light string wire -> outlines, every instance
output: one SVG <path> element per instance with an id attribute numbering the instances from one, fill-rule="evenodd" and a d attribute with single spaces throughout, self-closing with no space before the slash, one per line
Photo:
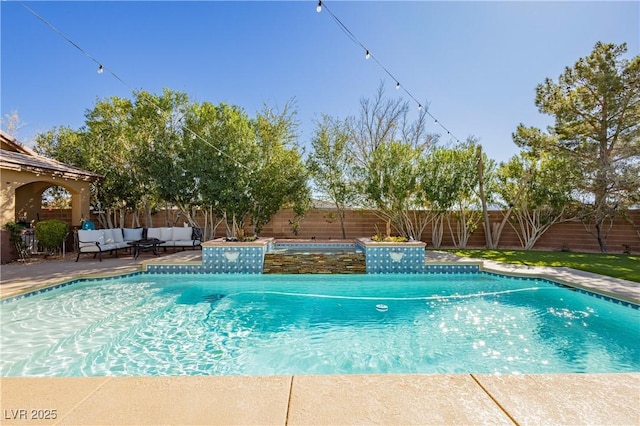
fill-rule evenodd
<path id="1" fill-rule="evenodd" d="M 365 57 L 368 59 L 373 59 L 378 65 L 392 80 L 396 82 L 396 88 L 401 88 L 417 105 L 419 109 L 423 108 L 422 103 L 403 85 L 399 81 L 384 65 L 353 33 L 327 6 L 325 2 L 321 0 L 319 0 L 316 10 L 320 14 L 324 9 L 329 14 L 336 24 L 347 36 L 353 43 L 361 47 L 365 52 Z M 431 113 L 427 107 L 425 113 L 440 127 L 451 137 L 458 143 L 460 143 L 459 139 L 433 115 Z"/>
<path id="2" fill-rule="evenodd" d="M 20 4 L 29 12 L 40 20 L 61 37 L 78 50 L 84 55 L 99 66 L 99 73 L 106 71 L 125 86 L 132 92 L 135 92 L 135 89 L 114 72 L 106 67 L 98 60 L 52 24 L 46 19 L 22 2 L 17 2 Z M 182 124 L 182 128 L 198 139 L 217 151 L 218 155 L 223 155 L 233 162 L 236 166 L 240 166 L 251 172 L 252 168 L 239 162 L 228 154 L 207 140 L 183 123 Z M 161 107 L 152 100 L 145 97 L 140 97 L 137 99 L 141 99 L 156 108 L 157 112 L 162 115 L 167 115 L 167 120 L 169 113 L 164 112 Z M 183 121 L 181 117 L 178 121 Z"/>

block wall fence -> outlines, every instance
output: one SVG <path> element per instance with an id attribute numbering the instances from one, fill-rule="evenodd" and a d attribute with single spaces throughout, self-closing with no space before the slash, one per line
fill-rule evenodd
<path id="1" fill-rule="evenodd" d="M 343 239 L 337 211 L 329 209 L 312 209 L 298 222 L 298 233 L 294 234 L 290 221 L 294 220 L 294 213 L 290 210 L 282 210 L 262 229 L 261 237 L 312 239 Z M 587 232 L 579 220 L 553 225 L 541 238 L 533 248 L 540 250 L 563 250 L 593 252 L 600 252 L 596 238 Z M 640 238 L 636 229 L 626 219 L 616 218 L 607 240 L 608 251 L 612 253 L 621 253 L 628 251 L 634 254 L 640 254 Z M 347 238 L 370 237 L 376 234 L 376 226 L 383 234 L 386 229 L 386 223 L 371 211 L 352 210 L 346 212 L 345 229 Z M 514 230 L 507 224 L 504 229 L 500 241 L 500 248 L 521 248 Z M 43 210 L 39 213 L 40 220 L 57 219 L 71 223 L 71 210 Z M 468 242 L 467 248 L 482 248 L 485 244 L 484 229 L 480 223 Z M 141 223 L 143 227 L 165 226 L 166 217 L 177 217 L 162 210 L 152 216 L 152 224 Z M 8 240 L 8 233 L 2 229 L 2 263 L 6 262 L 12 248 Z M 441 248 L 453 248 L 453 243 L 445 220 L 445 227 Z M 431 235 L 432 229 L 429 224 L 423 232 L 421 240 L 427 243 L 427 248 L 433 247 Z M 490 219 L 492 223 L 499 223 L 502 218 L 502 211 L 490 211 Z M 640 224 L 640 210 L 633 210 L 628 213 L 634 224 Z M 73 251 L 73 238 L 67 241 L 67 251 Z M 226 236 L 222 225 L 218 230 L 216 237 Z M 132 222 L 131 216 L 127 215 L 125 222 L 129 227 Z M 182 226 L 184 221 L 179 218 L 175 226 Z M 198 217 L 199 223 L 204 224 L 203 217 Z M 252 232 L 252 228 L 246 228 L 247 235 Z"/>
<path id="2" fill-rule="evenodd" d="M 299 221 L 297 236 L 293 231 L 290 222 L 295 218 L 292 210 L 282 210 L 276 214 L 259 235 L 263 237 L 311 239 L 343 239 L 337 212 L 331 209 L 312 209 Z M 541 238 L 533 248 L 543 250 L 563 250 L 600 252 L 596 238 L 585 230 L 584 225 L 577 220 L 553 225 Z M 376 234 L 376 227 L 385 234 L 387 224 L 372 211 L 364 210 L 352 210 L 346 212 L 345 226 L 346 238 L 370 237 Z M 627 246 L 632 253 L 640 253 L 640 237 L 632 224 L 622 218 L 616 218 L 607 240 L 608 251 L 612 253 L 623 253 Z M 508 223 L 504 228 L 500 240 L 500 248 L 521 248 L 517 236 Z M 71 214 L 65 210 L 42 210 L 40 216 L 41 220 L 58 219 L 70 222 Z M 468 242 L 468 248 L 482 248 L 485 244 L 484 229 L 481 222 Z M 165 226 L 166 217 L 172 218 L 178 216 L 161 211 L 152 216 L 152 223 L 148 225 L 142 220 L 143 227 Z M 442 248 L 452 248 L 453 242 L 445 220 Z M 423 232 L 421 240 L 427 243 L 427 248 L 432 247 L 432 228 L 429 224 Z M 489 211 L 491 224 L 500 222 L 503 216 L 501 211 Z M 636 226 L 640 226 L 640 210 L 633 210 L 628 213 Z M 224 226 L 219 226 L 216 237 L 226 236 Z M 126 216 L 125 224 L 132 224 L 131 216 Z M 184 221 L 179 218 L 175 226 L 182 226 Z M 246 227 L 247 236 L 251 234 L 253 229 Z M 199 223 L 204 224 L 203 217 L 197 217 Z"/>
<path id="3" fill-rule="evenodd" d="M 280 238 L 295 238 L 342 239 L 342 233 L 336 211 L 316 209 L 308 212 L 306 216 L 299 221 L 298 234 L 293 233 L 289 221 L 294 219 L 293 211 L 281 210 L 263 229 L 260 236 Z M 533 249 L 546 250 L 563 250 L 594 252 L 600 251 L 596 238 L 585 230 L 584 225 L 577 220 L 554 225 L 537 242 Z M 370 237 L 376 234 L 376 226 L 384 234 L 386 229 L 386 223 L 370 211 L 346 211 L 345 229 L 347 238 Z M 627 249 L 636 254 L 640 253 L 640 237 L 633 225 L 624 219 L 618 218 L 614 223 L 607 240 L 608 251 L 612 253 L 622 253 Z M 504 227 L 500 240 L 500 248 L 521 248 L 516 234 L 508 224 Z M 468 242 L 467 248 L 483 248 L 485 244 L 484 226 L 480 223 Z M 442 248 L 453 248 L 453 242 L 445 219 Z M 432 247 L 432 226 L 428 224 L 422 234 L 421 241 L 427 242 L 427 248 Z M 490 223 L 499 223 L 503 217 L 501 211 L 490 211 Z M 640 225 L 640 210 L 632 210 L 629 215 L 636 225 Z M 454 229 L 456 224 L 452 222 Z"/>

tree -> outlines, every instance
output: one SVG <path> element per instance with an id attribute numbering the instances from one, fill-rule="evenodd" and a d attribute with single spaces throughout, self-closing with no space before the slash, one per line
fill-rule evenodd
<path id="1" fill-rule="evenodd" d="M 358 195 L 352 174 L 352 164 L 350 152 L 348 148 L 349 134 L 346 122 L 323 114 L 321 121 L 317 122 L 315 132 L 312 141 L 312 150 L 307 161 L 307 166 L 312 177 L 315 188 L 319 195 L 333 204 L 337 210 L 343 238 L 346 238 L 345 223 L 345 211 L 355 203 Z"/>
<path id="2" fill-rule="evenodd" d="M 183 119 L 189 104 L 188 96 L 184 93 L 170 90 L 165 88 L 160 96 L 143 91 L 135 92 L 133 106 L 129 123 L 129 138 L 134 147 L 132 159 L 133 166 L 130 170 L 136 174 L 129 177 L 141 194 L 138 201 L 142 206 L 147 216 L 146 222 L 151 223 L 151 206 L 165 204 L 165 227 L 174 225 L 167 215 L 171 207 L 177 206 L 191 225 L 197 225 L 192 218 L 190 208 L 195 196 L 194 182 L 189 172 L 189 165 L 184 162 L 185 153 Z"/>
<path id="3" fill-rule="evenodd" d="M 445 218 L 454 246 L 462 248 L 466 247 L 470 237 L 477 227 L 480 219 L 480 212 L 478 208 L 479 198 L 477 194 L 478 186 L 476 143 L 473 138 L 469 138 L 466 142 L 453 148 L 437 147 L 430 151 L 425 158 L 421 167 L 421 188 L 424 194 L 426 205 L 433 214 L 432 242 L 435 248 L 440 247 L 444 231 L 444 224 Z"/>
<path id="4" fill-rule="evenodd" d="M 106 212 L 97 216 L 103 227 L 111 228 L 115 226 L 123 226 L 124 213 L 127 208 L 134 209 L 147 194 L 143 184 L 144 180 L 140 175 L 135 163 L 135 159 L 140 153 L 134 142 L 131 121 L 134 107 L 132 102 L 128 99 L 116 97 L 97 100 L 93 108 L 85 112 L 85 126 L 81 129 L 87 163 L 86 168 L 104 176 L 96 192 L 96 202 L 100 202 Z M 119 213 L 120 225 L 114 221 Z"/>
<path id="5" fill-rule="evenodd" d="M 455 246 L 465 247 L 469 237 L 477 225 L 475 218 L 469 216 L 478 216 L 468 208 L 473 194 L 474 178 L 476 174 L 474 159 L 468 155 L 469 149 L 463 145 L 455 148 L 437 147 L 430 151 L 421 164 L 421 186 L 424 193 L 426 207 L 428 207 L 433 216 L 433 223 L 431 241 L 435 248 L 439 248 L 442 243 L 442 239 L 444 232 L 444 223 L 446 218 Z M 453 213 L 458 219 L 456 225 L 456 232 L 454 236 L 450 218 Z"/>
<path id="6" fill-rule="evenodd" d="M 26 124 L 20 118 L 17 110 L 13 109 L 10 113 L 5 114 L 4 118 L 0 119 L 0 123 L 4 129 L 5 132 L 16 138 L 19 132 Z"/>
<path id="7" fill-rule="evenodd" d="M 382 145 L 389 142 L 400 141 L 422 151 L 426 150 L 435 145 L 438 139 L 437 135 L 426 133 L 426 108 L 421 108 L 416 119 L 412 121 L 409 117 L 409 103 L 399 98 L 393 99 L 385 97 L 384 87 L 382 83 L 378 88 L 374 99 L 363 98 L 360 102 L 360 113 L 358 117 L 349 117 L 348 124 L 350 135 L 350 148 L 352 152 L 352 158 L 357 166 L 365 167 L 371 155 Z"/>
<path id="8" fill-rule="evenodd" d="M 253 123 L 258 149 L 258 156 L 255 162 L 250 185 L 252 200 L 250 210 L 255 236 L 259 233 L 264 225 L 283 207 L 291 207 L 296 215 L 293 220 L 297 222 L 298 218 L 304 215 L 310 206 L 310 192 L 307 184 L 308 173 L 296 144 L 295 128 L 297 124 L 294 118 L 295 114 L 292 104 L 288 103 L 282 111 L 278 112 L 266 106 L 261 111 Z"/>
<path id="9" fill-rule="evenodd" d="M 419 160 L 437 141 L 437 135 L 426 133 L 426 108 L 421 109 L 415 120 L 409 120 L 409 103 L 400 99 L 389 99 L 384 97 L 384 88 L 381 84 L 374 99 L 362 99 L 359 117 L 348 119 L 351 157 L 357 184 L 366 204 L 377 210 L 381 218 L 390 221 L 402 236 L 420 239 L 422 232 L 431 219 L 429 212 L 424 209 L 423 195 L 419 191 Z"/>
<path id="10" fill-rule="evenodd" d="M 252 206 L 251 181 L 256 170 L 256 163 L 259 159 L 259 150 L 254 129 L 248 116 L 240 107 L 223 103 L 217 105 L 207 102 L 191 104 L 186 113 L 184 121 L 185 135 L 185 149 L 183 153 L 187 175 L 196 186 L 196 191 L 206 215 L 205 238 L 214 237 L 218 225 L 225 223 L 227 237 L 235 237 L 237 229 L 241 227 Z"/>
<path id="11" fill-rule="evenodd" d="M 43 133 L 37 134 L 35 138 L 35 145 L 34 150 L 39 154 L 72 165 L 82 168 L 89 169 L 91 153 L 89 151 L 90 147 L 85 138 L 84 132 L 80 130 L 78 131 L 65 126 L 55 127 Z"/>
<path id="12" fill-rule="evenodd" d="M 423 231 L 431 217 L 429 212 L 423 209 L 424 203 L 424 197 L 420 190 L 419 167 L 422 151 L 403 142 L 389 142 L 379 146 L 373 153 L 362 176 L 362 187 L 365 195 L 382 219 L 389 221 L 402 236 L 419 240 Z"/>
<path id="13" fill-rule="evenodd" d="M 556 82 L 548 78 L 536 88 L 536 104 L 541 112 L 556 117 L 552 130 L 557 139 L 556 143 L 549 148 L 551 153 L 567 152 L 582 172 L 582 179 L 577 189 L 582 195 L 585 211 L 580 215 L 587 229 L 596 237 L 602 253 L 606 251 L 606 239 L 615 215 L 630 204 L 640 185 L 640 55 L 628 61 L 622 57 L 627 50 L 626 44 L 617 45 L 598 42 L 589 56 L 579 59 L 572 68 L 567 67 Z"/>
<path id="14" fill-rule="evenodd" d="M 551 155 L 547 152 L 540 151 L 540 147 L 554 144 L 553 138 L 534 128 L 526 128 L 521 125 L 513 136 L 515 143 L 525 149 L 518 155 L 513 157 L 506 163 L 502 163 L 498 170 L 498 192 L 505 205 L 509 222 L 516 233 L 523 248 L 531 249 L 539 239 L 552 225 L 572 218 L 574 213 L 572 195 L 578 176 L 575 164 L 565 155 Z"/>

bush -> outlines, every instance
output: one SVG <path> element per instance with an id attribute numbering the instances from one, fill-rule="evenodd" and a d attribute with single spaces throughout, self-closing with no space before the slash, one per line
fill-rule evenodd
<path id="1" fill-rule="evenodd" d="M 27 247 L 26 243 L 22 240 L 21 232 L 25 227 L 14 222 L 7 222 L 4 227 L 10 234 L 10 240 L 14 245 L 20 256 L 22 256 Z"/>
<path id="2" fill-rule="evenodd" d="M 45 250 L 49 252 L 53 252 L 62 245 L 69 231 L 69 227 L 67 223 L 59 220 L 48 220 L 46 221 L 42 221 L 36 224 L 35 231 L 35 235 L 40 245 L 42 245 Z"/>
<path id="3" fill-rule="evenodd" d="M 375 235 L 371 237 L 372 241 L 379 242 L 393 242 L 397 243 L 404 242 L 408 242 L 408 240 L 406 237 L 398 236 L 385 236 Z"/>

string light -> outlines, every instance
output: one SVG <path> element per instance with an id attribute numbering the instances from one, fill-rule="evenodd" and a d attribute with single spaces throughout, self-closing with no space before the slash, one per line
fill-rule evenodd
<path id="1" fill-rule="evenodd" d="M 103 65 L 97 60 L 44 18 L 23 3 L 19 2 L 23 7 L 49 27 L 60 36 L 72 45 L 87 57 L 98 65 L 98 73 L 103 73 L 105 69 Z M 242 167 L 251 172 L 251 167 L 244 164 L 239 163 L 228 154 L 224 152 L 219 148 L 211 143 L 187 126 L 183 124 L 183 129 L 192 134 L 197 139 L 198 139 L 215 150 L 219 157 L 223 155 L 233 162 L 236 167 Z M 111 70 L 107 70 L 109 74 L 110 74 L 125 86 L 132 92 L 134 91 L 133 87 L 128 84 L 121 78 Z M 165 113 L 160 106 L 146 97 L 140 99 L 148 103 L 152 106 L 156 108 L 161 115 Z"/>
<path id="2" fill-rule="evenodd" d="M 319 0 L 318 4 L 316 8 L 316 10 L 319 14 L 322 10 L 322 2 L 323 1 Z"/>
<path id="3" fill-rule="evenodd" d="M 322 7 L 323 7 L 339 27 L 347 36 L 354 43 L 360 46 L 365 52 L 365 58 L 374 60 L 390 78 L 396 81 L 396 90 L 403 89 L 406 94 L 417 104 L 419 112 L 422 110 L 423 106 L 407 89 L 404 85 L 401 85 L 399 81 L 371 52 L 349 29 L 322 1 L 319 1 L 318 6 L 316 9 L 319 13 Z M 435 124 L 439 126 L 458 143 L 461 143 L 454 135 L 431 114 L 427 107 L 425 114 L 432 118 Z"/>

